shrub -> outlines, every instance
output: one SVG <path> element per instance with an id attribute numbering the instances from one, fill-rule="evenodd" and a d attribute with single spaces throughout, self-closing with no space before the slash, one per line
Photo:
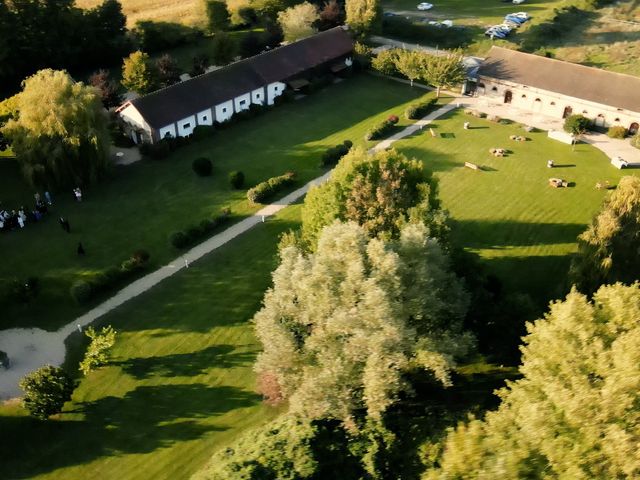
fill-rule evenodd
<path id="1" fill-rule="evenodd" d="M 229 173 L 229 182 L 232 188 L 237 189 L 241 189 L 244 184 L 245 177 L 244 176 L 243 172 L 239 171 L 233 171 Z"/>
<path id="2" fill-rule="evenodd" d="M 390 115 L 387 120 L 389 122 L 395 125 L 399 122 L 399 117 L 396 115 Z"/>
<path id="3" fill-rule="evenodd" d="M 143 249 L 137 249 L 133 254 L 131 258 L 135 260 L 138 264 L 143 264 L 147 262 L 149 260 L 150 256 L 149 252 Z"/>
<path id="4" fill-rule="evenodd" d="M 635 147 L 640 149 L 640 133 L 638 134 L 636 134 L 631 140 L 631 145 Z"/>
<path id="5" fill-rule="evenodd" d="M 607 134 L 610 138 L 620 139 L 624 139 L 628 133 L 626 128 L 622 126 L 613 126 L 608 129 Z"/>
<path id="6" fill-rule="evenodd" d="M 169 238 L 170 244 L 174 247 L 179 249 L 185 247 L 188 243 L 188 239 L 186 234 L 182 231 L 178 231 L 172 233 Z"/>
<path id="7" fill-rule="evenodd" d="M 369 130 L 365 135 L 365 140 L 375 140 L 380 139 L 387 135 L 394 127 L 394 123 L 388 120 L 384 120 L 384 121 L 376 125 Z"/>
<path id="8" fill-rule="evenodd" d="M 71 296 L 79 305 L 83 305 L 87 303 L 92 297 L 93 293 L 92 285 L 88 281 L 82 280 L 78 280 L 72 284 L 70 291 Z"/>
<path id="9" fill-rule="evenodd" d="M 288 172 L 283 175 L 277 177 L 273 177 L 265 181 L 260 183 L 247 191 L 247 199 L 253 203 L 259 203 L 269 198 L 285 187 L 292 184 L 295 178 L 295 172 Z"/>
<path id="10" fill-rule="evenodd" d="M 409 105 L 405 111 L 405 116 L 407 119 L 414 120 L 422 118 L 434 109 L 437 103 L 437 99 L 433 98 L 428 101 L 415 104 Z"/>
<path id="11" fill-rule="evenodd" d="M 115 343 L 116 331 L 110 325 L 102 328 L 100 332 L 96 332 L 93 327 L 88 327 L 84 334 L 91 339 L 90 345 L 88 347 L 83 360 L 79 365 L 79 369 L 85 376 L 96 368 L 104 365 L 108 362 L 110 355 L 110 351 Z"/>
<path id="12" fill-rule="evenodd" d="M 210 176 L 212 172 L 212 166 L 211 161 L 207 158 L 203 157 L 199 157 L 194 160 L 192 164 L 192 168 L 197 175 L 202 177 L 206 176 Z"/>
<path id="13" fill-rule="evenodd" d="M 321 165 L 326 167 L 327 166 L 331 166 L 337 164 L 342 157 L 348 153 L 353 144 L 350 140 L 346 140 L 341 144 L 339 144 L 333 147 L 328 148 L 322 156 Z"/>
<path id="14" fill-rule="evenodd" d="M 589 119 L 579 114 L 575 114 L 567 117 L 564 124 L 564 130 L 568 133 L 576 135 L 580 135 L 588 131 L 591 123 Z"/>
<path id="15" fill-rule="evenodd" d="M 194 128 L 192 135 L 193 139 L 198 140 L 212 136 L 215 132 L 215 127 L 212 125 L 199 125 Z"/>
<path id="16" fill-rule="evenodd" d="M 25 393 L 23 399 L 23 406 L 28 410 L 31 415 L 39 419 L 45 420 L 52 415 L 60 412 L 65 402 L 71 399 L 71 395 L 73 391 L 73 381 L 63 369 L 49 365 L 45 365 L 37 370 L 26 375 L 20 382 L 20 386 Z"/>
<path id="17" fill-rule="evenodd" d="M 135 259 L 131 258 L 128 259 L 122 262 L 120 268 L 122 272 L 127 272 L 127 273 L 135 270 L 138 268 L 139 264 Z M 101 282 L 104 286 L 109 281 L 106 276 L 105 278 L 103 275 L 104 280 Z"/>
<path id="18" fill-rule="evenodd" d="M 141 144 L 139 149 L 141 154 L 146 157 L 156 160 L 166 158 L 170 154 L 171 150 L 171 145 L 169 139 L 165 139 L 153 144 L 145 143 Z"/>

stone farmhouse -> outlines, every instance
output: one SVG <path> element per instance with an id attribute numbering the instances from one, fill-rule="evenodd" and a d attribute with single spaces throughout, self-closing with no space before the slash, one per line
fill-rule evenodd
<path id="1" fill-rule="evenodd" d="M 516 108 L 557 118 L 565 118 L 572 114 L 581 114 L 590 119 L 598 127 L 623 126 L 632 134 L 638 131 L 640 120 L 640 78 L 493 46 L 479 69 L 477 77 L 476 95 L 511 105 Z"/>
<path id="2" fill-rule="evenodd" d="M 252 104 L 273 105 L 276 99 L 288 88 L 299 90 L 309 84 L 309 79 L 330 73 L 337 73 L 350 67 L 352 63 L 353 40 L 344 26 L 332 29 L 255 56 L 245 59 L 149 94 L 126 102 L 116 110 L 135 143 L 147 142 L 154 143 L 167 137 L 187 136 L 192 134 L 196 126 L 203 125 L 210 126 L 228 120 L 236 113 L 250 108 Z"/>

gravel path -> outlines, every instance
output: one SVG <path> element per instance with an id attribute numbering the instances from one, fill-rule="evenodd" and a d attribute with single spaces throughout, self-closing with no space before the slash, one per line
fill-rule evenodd
<path id="1" fill-rule="evenodd" d="M 254 214 L 198 245 L 168 264 L 128 285 L 112 297 L 80 317 L 55 332 L 48 332 L 38 328 L 26 329 L 13 329 L 0 331 L 0 349 L 8 354 L 12 366 L 6 370 L 0 368 L 0 401 L 20 396 L 19 380 L 26 374 L 46 364 L 61 365 L 65 357 L 65 346 L 64 341 L 71 333 L 88 325 L 97 319 L 131 299 L 143 293 L 162 281 L 186 267 L 187 262 L 192 263 L 261 223 L 265 219 L 274 215 L 306 194 L 310 187 L 325 182 L 329 177 L 331 172 L 327 172 L 276 202 L 266 206 Z M 400 132 L 381 142 L 370 150 L 375 151 L 388 148 L 393 142 L 413 134 L 436 118 L 455 108 L 455 104 L 449 104 L 433 112 Z"/>

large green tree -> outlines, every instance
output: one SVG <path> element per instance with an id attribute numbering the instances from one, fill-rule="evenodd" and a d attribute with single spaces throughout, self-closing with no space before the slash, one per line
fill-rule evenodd
<path id="1" fill-rule="evenodd" d="M 318 11 L 316 6 L 308 2 L 304 2 L 287 9 L 278 14 L 278 20 L 283 32 L 285 41 L 291 42 L 313 35 L 317 31 L 315 26 L 319 19 Z"/>
<path id="2" fill-rule="evenodd" d="M 31 415 L 42 420 L 46 420 L 52 415 L 60 412 L 65 402 L 69 401 L 74 388 L 72 379 L 66 373 L 63 369 L 47 365 L 27 375 L 21 380 L 20 385 L 24 392 L 23 403 L 25 409 L 29 411 Z"/>
<path id="3" fill-rule="evenodd" d="M 446 243 L 446 239 L 448 230 L 445 213 L 441 211 L 437 195 L 437 182 L 420 161 L 409 159 L 395 150 L 381 151 L 371 154 L 361 149 L 354 148 L 343 158 L 332 173 L 330 180 L 322 185 L 311 189 L 307 195 L 302 213 L 302 238 L 310 249 L 314 249 L 318 236 L 322 229 L 336 219 L 356 222 L 363 227 L 368 235 L 386 238 L 398 238 L 401 226 L 410 221 L 421 221 L 429 227 L 430 235 Z"/>
<path id="4" fill-rule="evenodd" d="M 237 53 L 238 47 L 236 40 L 231 36 L 224 32 L 217 32 L 214 37 L 211 49 L 211 58 L 214 64 L 220 66 L 225 65 L 233 61 Z"/>
<path id="5" fill-rule="evenodd" d="M 363 228 L 353 223 L 337 223 L 323 229 L 315 255 L 307 255 L 292 245 L 281 250 L 281 264 L 273 275 L 274 286 L 265 295 L 264 306 L 255 316 L 256 332 L 264 348 L 255 365 L 262 381 L 269 384 L 268 394 L 271 398 L 288 400 L 291 411 L 307 418 L 331 418 L 340 420 L 350 428 L 356 426 L 363 415 L 371 420 L 378 420 L 405 387 L 403 374 L 409 371 L 428 370 L 444 385 L 450 385 L 449 373 L 456 357 L 465 354 L 471 343 L 470 337 L 462 333 L 461 326 L 466 309 L 467 297 L 458 279 L 451 273 L 448 260 L 438 243 L 428 237 L 426 228 L 420 223 L 411 224 L 402 229 L 398 240 L 391 243 L 369 238 Z"/>
<path id="6" fill-rule="evenodd" d="M 552 304 L 545 318 L 530 324 L 523 349 L 522 379 L 511 383 L 498 393 L 503 402 L 497 411 L 488 413 L 484 421 L 475 420 L 452 431 L 447 438 L 440 468 L 430 472 L 424 477 L 430 480 L 498 478 L 503 479 L 573 479 L 577 480 L 639 478 L 640 474 L 640 392 L 640 284 L 629 286 L 619 284 L 601 287 L 590 302 L 587 297 L 574 290 L 563 301 Z"/>
<path id="7" fill-rule="evenodd" d="M 379 0 L 346 0 L 345 6 L 346 18 L 346 22 L 355 33 L 360 36 L 364 36 L 370 33 L 375 33 L 381 30 L 382 20 L 382 9 Z"/>
<path id="8" fill-rule="evenodd" d="M 2 132 L 8 137 L 26 178 L 32 185 L 51 188 L 79 185 L 95 181 L 107 170 L 109 163 L 109 148 L 108 117 L 102 105 L 99 90 L 73 80 L 65 71 L 47 70 L 41 71 L 25 80 L 23 90 L 17 98 L 18 117 L 8 121 Z"/>
<path id="9" fill-rule="evenodd" d="M 122 70 L 122 85 L 128 90 L 141 94 L 149 93 L 156 88 L 157 78 L 157 74 L 153 66 L 147 53 L 141 51 L 137 51 L 132 53 L 124 60 Z"/>
<path id="10" fill-rule="evenodd" d="M 570 271 L 570 279 L 583 292 L 589 294 L 595 291 L 601 284 L 619 282 L 631 283 L 640 279 L 640 178 L 633 176 L 625 176 L 620 181 L 616 189 L 605 199 L 602 209 L 585 232 L 578 237 L 578 251 L 573 260 Z"/>
<path id="11" fill-rule="evenodd" d="M 466 71 L 462 62 L 464 57 L 459 49 L 451 52 L 442 52 L 437 55 L 427 55 L 421 78 L 428 84 L 436 87 L 436 96 L 439 97 L 442 88 L 450 88 L 460 84 L 466 79 Z"/>
<path id="12" fill-rule="evenodd" d="M 225 1 L 217 0 L 204 0 L 207 20 L 207 25 L 210 32 L 226 31 L 230 26 L 230 14 Z"/>

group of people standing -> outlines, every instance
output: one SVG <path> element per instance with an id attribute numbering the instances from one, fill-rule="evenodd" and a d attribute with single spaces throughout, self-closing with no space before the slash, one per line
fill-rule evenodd
<path id="1" fill-rule="evenodd" d="M 50 193 L 46 191 L 43 199 L 39 193 L 34 194 L 35 204 L 33 209 L 29 210 L 22 206 L 17 211 L 14 209 L 9 212 L 0 205 L 0 231 L 10 231 L 19 228 L 24 228 L 28 222 L 38 222 L 47 213 L 49 208 L 53 203 L 52 197 Z"/>

